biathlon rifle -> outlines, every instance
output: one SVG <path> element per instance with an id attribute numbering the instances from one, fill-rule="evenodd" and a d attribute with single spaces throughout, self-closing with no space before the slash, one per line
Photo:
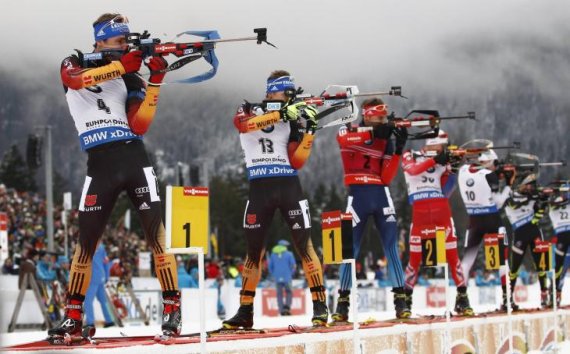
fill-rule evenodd
<path id="1" fill-rule="evenodd" d="M 476 120 L 475 112 L 469 112 L 465 115 L 459 116 L 440 116 L 438 110 L 413 110 L 407 114 L 405 118 L 396 117 L 393 112 L 388 118 L 390 123 L 387 123 L 393 127 L 400 128 L 425 127 L 430 128 L 427 130 L 408 134 L 410 140 L 427 139 L 438 137 L 440 123 L 445 120 L 458 120 L 463 119 Z"/>
<path id="2" fill-rule="evenodd" d="M 549 200 L 552 201 L 558 196 L 562 194 L 562 193 L 566 193 L 570 192 L 570 186 L 537 186 L 529 192 L 528 195 L 531 199 L 538 200 L 544 202 Z"/>
<path id="3" fill-rule="evenodd" d="M 538 156 L 526 153 L 509 153 L 504 160 L 500 161 L 497 167 L 497 172 L 500 176 L 502 174 L 506 176 L 516 173 L 517 177 L 516 185 L 525 176 L 531 173 L 539 174 L 540 167 L 553 167 L 566 166 L 566 162 L 564 160 L 553 162 L 540 162 Z"/>
<path id="4" fill-rule="evenodd" d="M 129 33 L 127 36 L 127 42 L 129 45 L 129 50 L 139 50 L 143 52 L 143 58 L 172 55 L 180 58 L 160 72 L 167 72 L 179 69 L 185 65 L 203 57 L 213 66 L 213 73 L 209 78 L 214 75 L 217 69 L 218 61 L 213 51 L 218 43 L 250 41 L 256 41 L 258 45 L 265 43 L 273 47 L 278 48 L 273 44 L 267 41 L 267 28 L 254 28 L 255 36 L 223 39 L 219 37 L 217 31 L 189 31 L 178 34 L 177 38 L 185 34 L 199 36 L 206 39 L 194 42 L 168 42 L 162 43 L 160 38 L 151 38 L 150 33 L 146 30 L 142 33 Z M 108 52 L 104 51 L 89 53 L 82 53 L 76 50 L 79 54 L 81 60 L 86 64 L 90 62 L 100 60 L 109 56 L 116 56 L 115 52 Z M 178 82 L 186 82 L 182 80 Z"/>
<path id="5" fill-rule="evenodd" d="M 294 102 L 303 101 L 309 105 L 313 105 L 325 108 L 319 112 L 316 117 L 319 123 L 318 129 L 346 124 L 358 119 L 359 110 L 355 100 L 363 97 L 380 96 L 384 96 L 388 95 L 401 97 L 407 99 L 407 97 L 403 96 L 401 86 L 392 86 L 389 90 L 383 91 L 364 92 L 360 93 L 357 86 L 351 85 L 328 85 L 320 95 L 304 94 L 302 88 L 299 88 L 295 94 Z M 347 108 L 347 112 L 341 112 L 340 116 L 333 114 L 342 110 Z"/>
<path id="6" fill-rule="evenodd" d="M 486 152 L 490 150 L 516 149 L 520 149 L 520 142 L 514 142 L 510 145 L 502 146 L 493 146 L 492 141 L 488 146 L 480 147 L 465 147 L 464 148 L 465 144 L 461 146 L 453 145 L 448 146 L 447 148 L 451 156 L 464 157 L 478 157 L 481 153 Z"/>

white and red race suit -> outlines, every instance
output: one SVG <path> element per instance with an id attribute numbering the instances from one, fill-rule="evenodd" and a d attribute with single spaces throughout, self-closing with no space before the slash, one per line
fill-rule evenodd
<path id="1" fill-rule="evenodd" d="M 408 191 L 409 201 L 412 206 L 412 223 L 410 229 L 410 256 L 409 263 L 405 271 L 405 287 L 411 290 L 417 281 L 422 257 L 422 248 L 421 243 L 422 235 L 433 233 L 436 227 L 444 227 L 446 232 L 446 258 L 454 280 L 457 287 L 466 286 L 464 274 L 457 250 L 457 237 L 446 193 L 455 183 L 456 175 L 451 173 L 451 168 L 449 164 L 444 166 L 436 163 L 434 159 L 426 156 L 421 152 L 406 151 L 403 156 L 402 164 Z"/>

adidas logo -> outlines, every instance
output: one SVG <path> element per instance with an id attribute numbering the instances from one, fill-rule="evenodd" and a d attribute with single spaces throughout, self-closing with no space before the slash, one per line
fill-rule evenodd
<path id="1" fill-rule="evenodd" d="M 139 210 L 145 210 L 150 209 L 149 205 L 145 202 L 144 202 L 140 205 Z"/>
<path id="2" fill-rule="evenodd" d="M 386 220 L 386 222 L 396 222 L 396 217 L 395 219 L 394 215 L 390 215 Z"/>
<path id="3" fill-rule="evenodd" d="M 296 230 L 301 229 L 301 226 L 297 223 L 295 223 L 292 227 L 293 230 Z"/>

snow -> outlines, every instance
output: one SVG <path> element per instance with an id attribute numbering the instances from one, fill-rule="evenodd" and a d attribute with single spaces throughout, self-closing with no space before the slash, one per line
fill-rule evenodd
<path id="1" fill-rule="evenodd" d="M 279 337 L 232 341 L 209 342 L 207 346 L 208 352 L 226 351 L 235 352 L 267 347 L 283 347 L 295 345 L 301 345 L 329 340 L 350 339 L 354 337 L 352 331 L 330 333 L 309 333 L 283 336 Z M 285 327 L 291 324 L 304 325 L 310 325 L 310 316 L 291 316 L 287 317 L 255 317 L 255 328 L 270 328 Z M 153 335 L 159 332 L 159 326 L 130 326 L 122 328 L 117 327 L 97 329 L 97 336 L 105 337 L 110 336 L 120 336 L 125 335 L 130 336 Z M 0 341 L 2 346 L 7 346 L 45 339 L 46 335 L 44 331 L 29 332 L 2 333 Z M 160 352 L 165 354 L 174 353 L 200 353 L 200 343 L 192 344 L 165 346 L 160 346 Z M 133 346 L 121 348 L 104 349 L 104 354 L 111 354 L 118 353 L 123 354 L 156 352 L 157 346 Z M 365 331 L 359 331 L 361 337 L 373 336 L 388 332 L 401 333 L 410 329 L 404 329 L 404 324 L 386 328 L 368 329 Z M 362 321 L 370 318 L 379 320 L 393 318 L 394 314 L 390 312 L 370 312 L 359 314 L 359 320 Z M 183 333 L 199 332 L 199 324 L 194 322 L 189 325 L 183 327 Z M 558 353 L 570 353 L 570 340 L 559 344 Z M 220 320 L 209 320 L 206 326 L 207 331 L 220 327 Z M 92 353 L 96 350 L 74 347 L 73 353 Z M 435 310 L 430 314 L 443 314 L 443 309 Z M 53 353 L 57 350 L 51 349 L 43 353 Z M 536 354 L 541 351 L 529 351 Z M 475 320 L 486 321 L 480 318 Z M 42 353 L 37 350 L 33 353 Z M 428 314 L 426 309 L 423 314 Z"/>

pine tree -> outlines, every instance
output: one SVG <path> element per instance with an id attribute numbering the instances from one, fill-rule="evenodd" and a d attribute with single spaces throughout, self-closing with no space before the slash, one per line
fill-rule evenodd
<path id="1" fill-rule="evenodd" d="M 34 172 L 29 169 L 18 149 L 17 145 L 13 144 L 4 155 L 0 167 L 0 182 L 5 184 L 9 188 L 13 188 L 19 191 L 37 191 L 37 186 L 34 179 Z"/>

